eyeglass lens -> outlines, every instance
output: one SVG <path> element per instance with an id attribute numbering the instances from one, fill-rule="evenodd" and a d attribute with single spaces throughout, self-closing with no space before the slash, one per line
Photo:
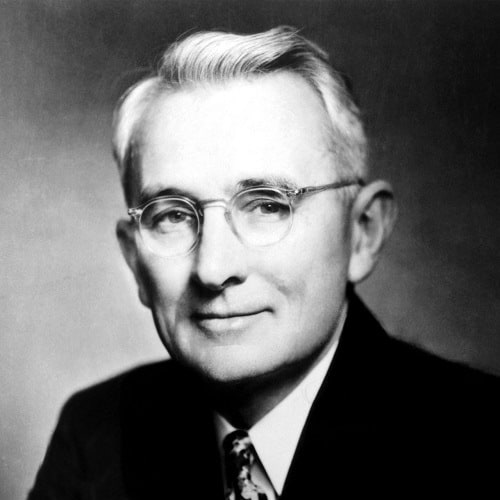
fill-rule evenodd
<path id="1" fill-rule="evenodd" d="M 243 191 L 237 194 L 230 202 L 226 213 L 233 230 L 242 242 L 251 246 L 266 246 L 277 242 L 285 236 L 291 227 L 292 219 L 292 210 L 290 202 L 286 194 L 272 188 L 257 188 Z M 155 253 L 166 256 L 173 256 L 187 253 L 192 250 L 198 241 L 202 228 L 199 214 L 194 203 L 181 198 L 167 197 L 154 200 L 144 208 L 140 220 L 141 234 L 147 246 Z"/>

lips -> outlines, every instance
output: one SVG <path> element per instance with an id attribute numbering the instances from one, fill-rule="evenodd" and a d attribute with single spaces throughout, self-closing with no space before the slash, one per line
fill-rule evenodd
<path id="1" fill-rule="evenodd" d="M 197 326 L 201 330 L 207 335 L 216 337 L 225 336 L 232 334 L 241 334 L 251 329 L 256 323 L 260 321 L 267 309 L 252 309 L 250 310 L 241 310 L 195 311 L 191 316 L 192 320 Z"/>
<path id="2" fill-rule="evenodd" d="M 201 312 L 199 311 L 192 314 L 193 318 L 198 320 L 223 319 L 228 319 L 232 318 L 254 316 L 264 311 L 262 308 L 261 310 L 249 311 L 242 311 L 220 312 Z"/>

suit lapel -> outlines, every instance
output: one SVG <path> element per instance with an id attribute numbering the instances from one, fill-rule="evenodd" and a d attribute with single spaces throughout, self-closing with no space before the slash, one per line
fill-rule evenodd
<path id="1" fill-rule="evenodd" d="M 358 475 L 361 470 L 370 471 L 371 467 L 367 463 L 376 459 L 376 450 L 380 445 L 373 440 L 377 433 L 372 431 L 378 426 L 377 411 L 380 388 L 383 384 L 381 372 L 377 367 L 384 364 L 384 354 L 385 332 L 356 296 L 351 296 L 348 315 L 335 356 L 312 408 L 302 434 L 287 478 L 281 500 L 291 500 L 309 498 L 330 498 L 330 492 L 342 489 L 355 489 L 361 479 Z"/>

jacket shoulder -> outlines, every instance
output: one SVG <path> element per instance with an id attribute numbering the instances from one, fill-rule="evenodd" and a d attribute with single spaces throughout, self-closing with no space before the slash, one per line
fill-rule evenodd
<path id="1" fill-rule="evenodd" d="M 346 326 L 340 341 L 337 363 L 341 366 L 341 373 L 349 375 L 342 378 L 350 387 L 362 392 L 371 394 L 392 411 L 407 410 L 408 415 L 414 420 L 418 418 L 432 419 L 440 416 L 450 418 L 454 415 L 454 421 L 459 420 L 482 418 L 490 421 L 490 416 L 500 416 L 500 411 L 497 403 L 500 392 L 500 378 L 480 371 L 463 363 L 445 359 L 415 345 L 396 338 L 387 333 L 370 311 L 355 295 L 351 300 Z"/>
<path id="2" fill-rule="evenodd" d="M 63 407 L 42 464 L 38 472 L 34 486 L 29 496 L 29 500 L 35 500 L 48 498 L 61 499 L 86 497 L 93 498 L 100 492 L 99 498 L 125 498 L 122 480 L 121 461 L 123 426 L 123 399 L 131 389 L 139 392 L 145 388 L 150 387 L 153 381 L 161 377 L 162 383 L 168 383 L 168 373 L 174 370 L 170 362 L 166 361 L 140 366 L 119 374 L 80 391 L 71 396 Z"/>
<path id="3" fill-rule="evenodd" d="M 83 425 L 87 424 L 93 428 L 98 428 L 100 423 L 118 413 L 123 394 L 133 387 L 139 390 L 141 386 L 146 387 L 151 386 L 152 381 L 158 381 L 159 379 L 168 384 L 169 374 L 173 376 L 173 365 L 168 361 L 162 361 L 135 367 L 74 393 L 65 404 L 61 413 L 61 421 L 66 417 L 79 422 Z"/>
<path id="4" fill-rule="evenodd" d="M 441 384 L 450 388 L 456 385 L 463 389 L 471 389 L 478 388 L 495 390 L 500 390 L 500 378 L 493 374 L 488 373 L 468 364 L 464 361 L 447 359 L 428 350 L 424 347 L 398 339 L 386 333 L 387 338 L 386 342 L 393 369 L 411 378 L 411 376 L 421 384 L 427 383 L 439 386 Z"/>
<path id="5" fill-rule="evenodd" d="M 362 348 L 373 360 L 373 354 L 378 354 L 384 363 L 389 363 L 390 368 L 399 370 L 405 374 L 415 373 L 420 377 L 442 378 L 444 380 L 459 380 L 465 383 L 471 383 L 500 384 L 500 377 L 482 371 L 461 361 L 450 360 L 438 355 L 419 345 L 398 338 L 387 332 L 372 313 L 357 296 L 353 294 L 351 298 L 352 314 L 350 314 L 350 323 L 346 329 L 350 330 L 349 335 L 358 344 L 358 348 Z"/>

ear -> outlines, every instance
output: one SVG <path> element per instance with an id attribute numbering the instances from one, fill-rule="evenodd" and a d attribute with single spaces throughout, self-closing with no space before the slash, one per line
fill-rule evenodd
<path id="1" fill-rule="evenodd" d="M 124 219 L 118 221 L 116 228 L 116 233 L 121 249 L 123 255 L 129 267 L 134 275 L 138 288 L 139 297 L 143 305 L 150 308 L 150 303 L 140 265 L 138 254 L 137 241 L 136 242 L 137 234 L 136 227 L 133 221 Z"/>
<path id="2" fill-rule="evenodd" d="M 361 189 L 356 198 L 351 211 L 351 254 L 348 271 L 348 280 L 353 283 L 358 283 L 368 277 L 375 267 L 384 244 L 391 233 L 397 216 L 397 209 L 391 185 L 384 181 L 375 181 Z"/>

